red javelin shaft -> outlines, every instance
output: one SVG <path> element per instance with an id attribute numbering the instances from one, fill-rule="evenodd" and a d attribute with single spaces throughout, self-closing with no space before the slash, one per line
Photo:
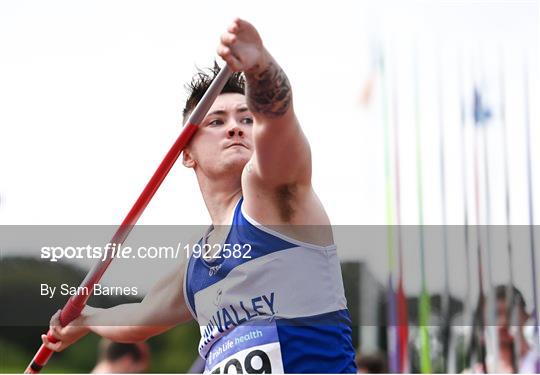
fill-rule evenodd
<path id="1" fill-rule="evenodd" d="M 195 133 L 213 103 L 223 88 L 231 74 L 230 68 L 226 64 L 218 74 L 201 100 L 191 114 L 182 132 L 166 155 L 139 197 L 110 241 L 110 250 L 117 248 L 125 241 L 134 226 L 174 164 L 186 145 Z M 92 293 L 95 286 L 99 281 L 114 258 L 114 251 L 109 251 L 104 261 L 99 260 L 88 273 L 80 286 L 88 289 L 77 288 L 80 290 L 89 290 L 87 294 L 78 294 L 71 297 L 61 311 L 59 320 L 62 326 L 66 326 L 80 315 Z M 54 353 L 42 344 L 25 371 L 28 375 L 39 373 Z M 51 342 L 58 342 L 49 329 L 47 336 Z"/>

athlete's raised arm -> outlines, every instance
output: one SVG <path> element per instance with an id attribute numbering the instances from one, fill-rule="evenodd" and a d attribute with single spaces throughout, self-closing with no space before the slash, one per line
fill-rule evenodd
<path id="1" fill-rule="evenodd" d="M 229 65 L 234 71 L 243 71 L 246 77 L 247 85 L 246 99 L 249 108 L 255 119 L 253 127 L 254 155 L 249 167 L 254 175 L 264 181 L 264 186 L 268 188 L 277 187 L 285 185 L 310 185 L 311 173 L 311 161 L 309 144 L 300 127 L 293 109 L 292 94 L 290 83 L 285 73 L 266 49 L 255 27 L 248 22 L 237 18 L 222 36 L 218 49 L 218 53 Z"/>

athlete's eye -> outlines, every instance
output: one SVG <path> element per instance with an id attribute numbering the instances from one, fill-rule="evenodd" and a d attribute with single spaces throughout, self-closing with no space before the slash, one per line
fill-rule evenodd
<path id="1" fill-rule="evenodd" d="M 253 118 L 249 117 L 244 117 L 243 119 L 242 117 L 241 123 L 244 124 L 253 124 Z"/>
<path id="2" fill-rule="evenodd" d="M 208 124 L 210 126 L 216 126 L 223 125 L 224 122 L 220 119 L 213 119 L 215 120 L 211 120 Z"/>

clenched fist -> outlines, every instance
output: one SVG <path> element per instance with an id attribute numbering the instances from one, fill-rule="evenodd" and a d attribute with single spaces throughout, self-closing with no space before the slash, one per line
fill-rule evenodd
<path id="1" fill-rule="evenodd" d="M 56 340 L 56 342 L 52 341 L 47 335 L 42 335 L 41 338 L 44 345 L 48 348 L 56 352 L 60 352 L 90 332 L 90 328 L 83 324 L 83 320 L 90 310 L 94 309 L 88 306 L 87 306 L 84 313 L 65 327 L 62 327 L 60 323 L 60 316 L 61 310 L 58 310 L 52 317 L 50 321 L 50 329 L 49 331 Z"/>

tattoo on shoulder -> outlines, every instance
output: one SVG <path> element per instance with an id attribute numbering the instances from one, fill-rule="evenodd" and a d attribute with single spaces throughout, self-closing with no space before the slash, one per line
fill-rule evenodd
<path id="1" fill-rule="evenodd" d="M 251 110 L 256 113 L 260 113 L 268 117 L 273 118 L 279 117 L 284 115 L 290 107 L 292 100 L 292 96 L 290 84 L 286 75 L 282 69 L 276 64 L 271 61 L 267 68 L 260 73 L 250 77 L 246 77 L 248 82 L 248 90 L 247 94 L 248 102 Z"/>

